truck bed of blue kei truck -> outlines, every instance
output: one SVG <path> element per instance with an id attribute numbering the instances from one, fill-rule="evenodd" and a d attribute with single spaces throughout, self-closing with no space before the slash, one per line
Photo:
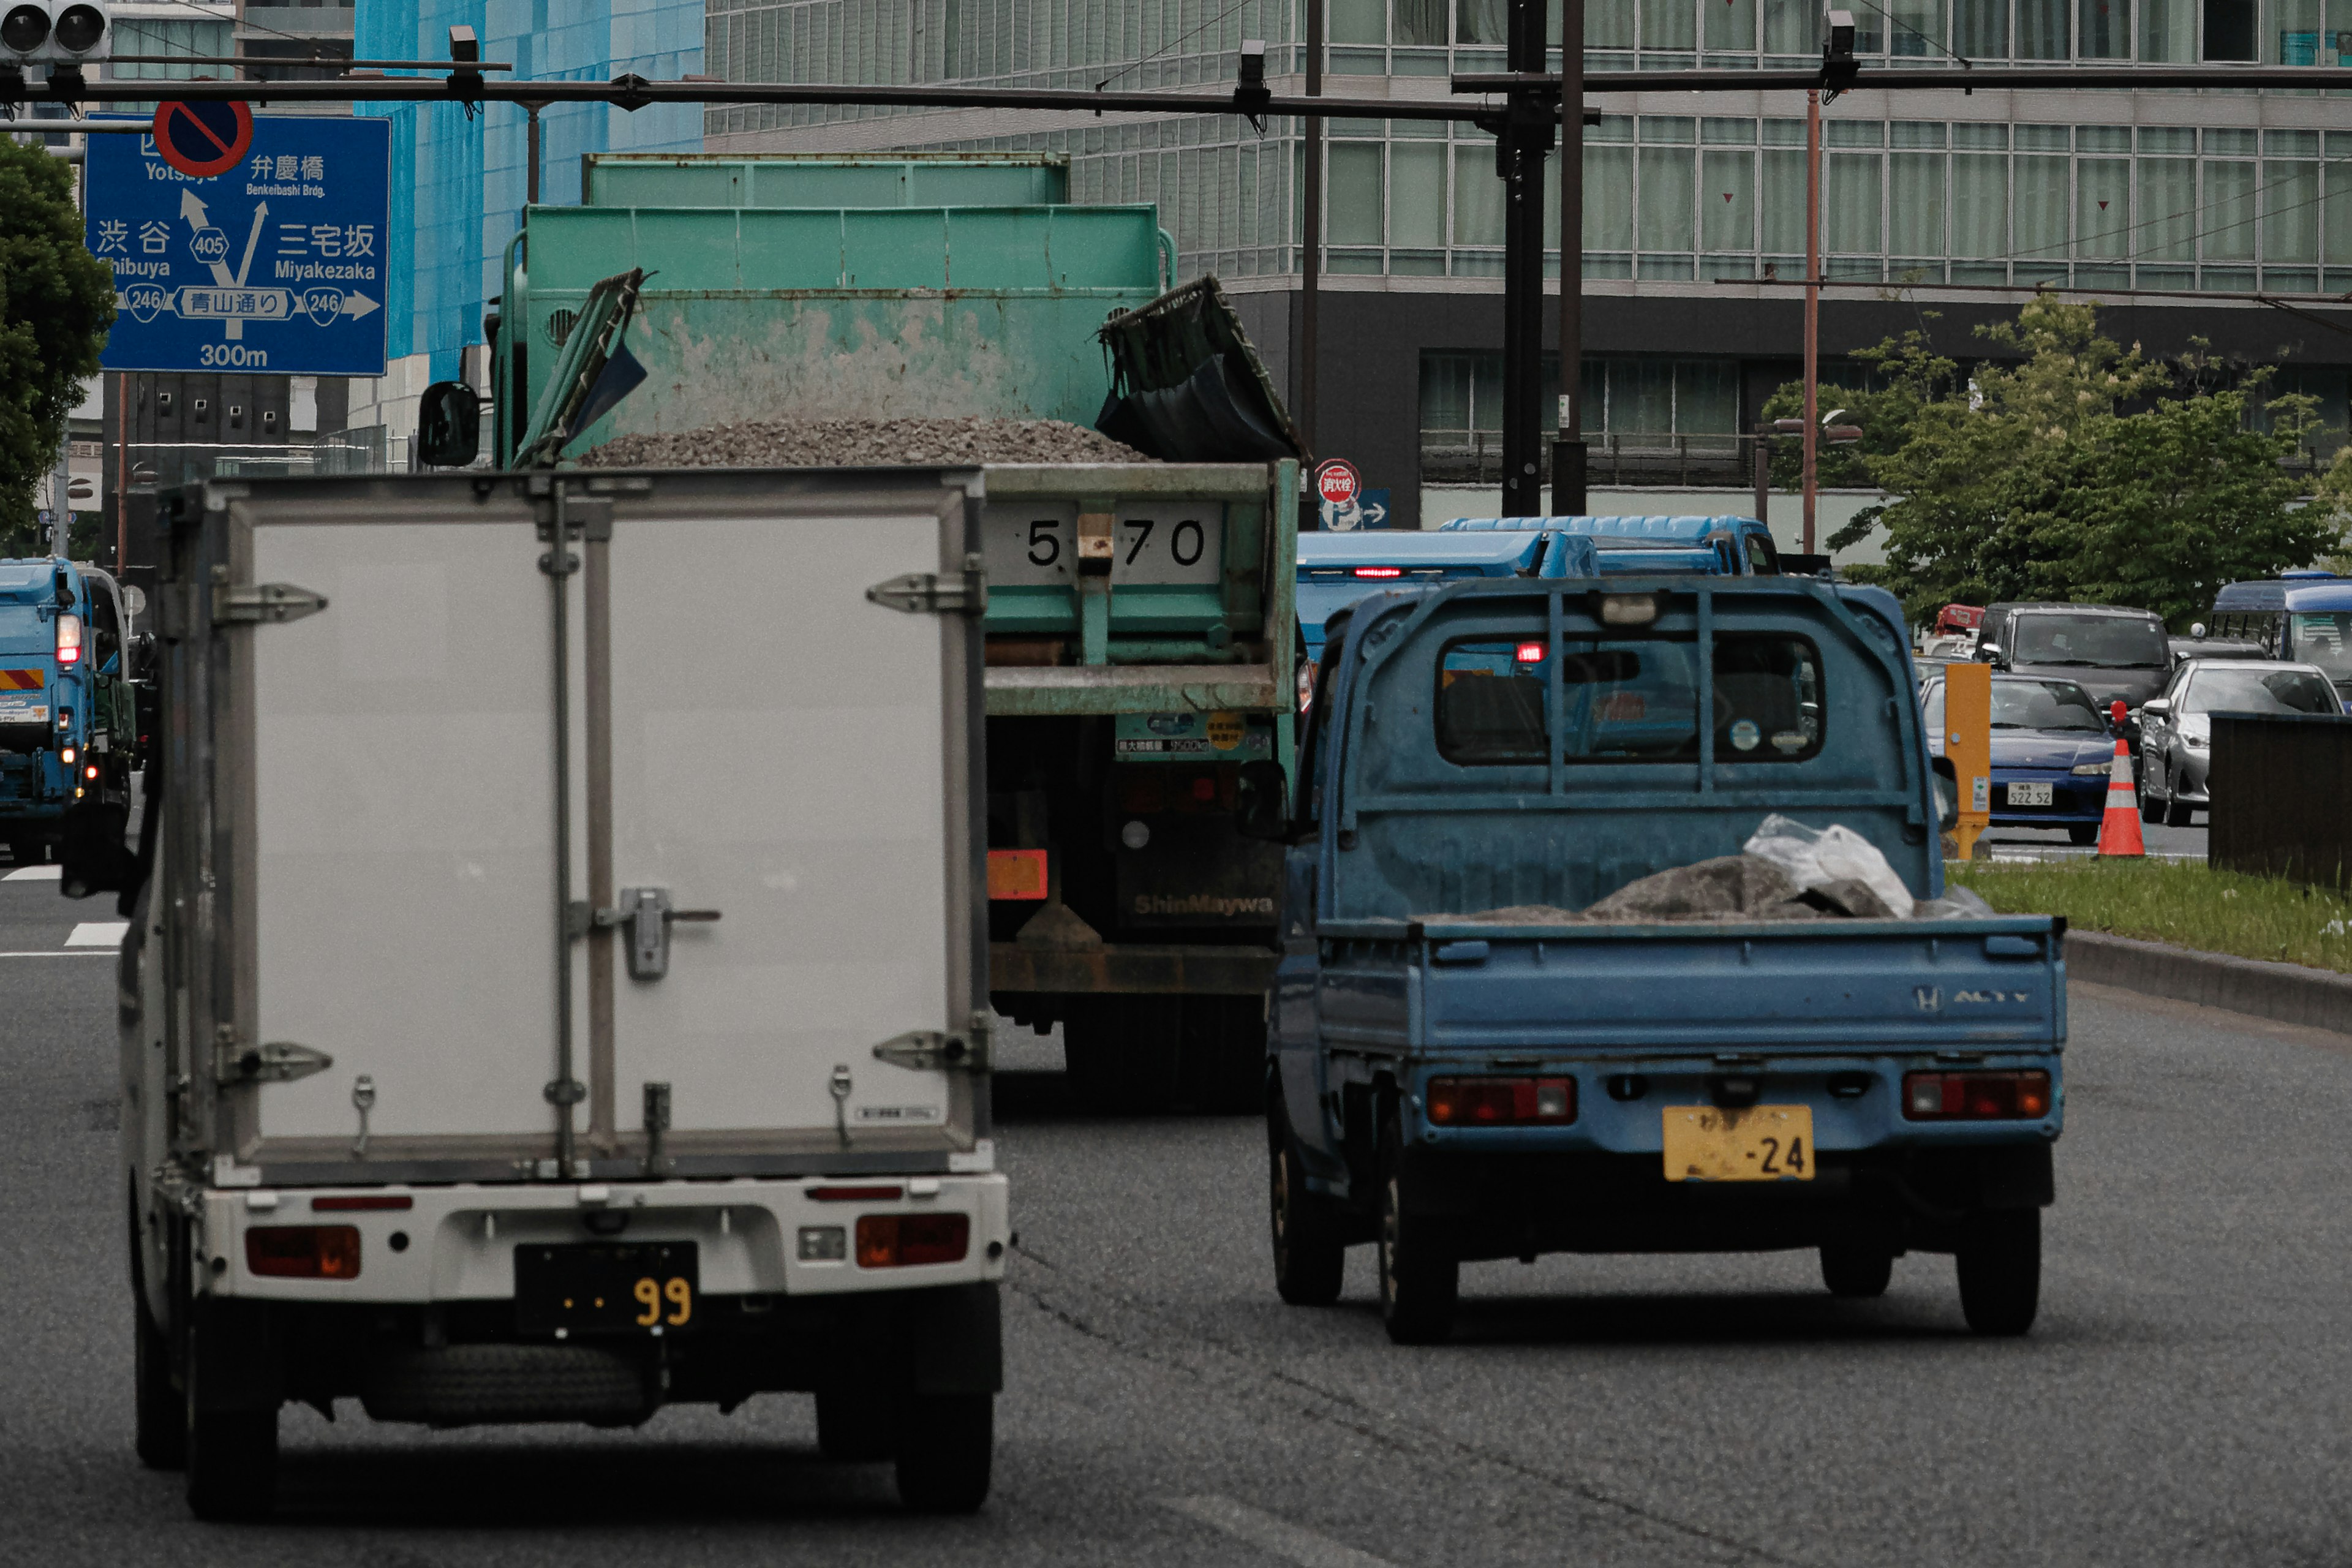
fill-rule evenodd
<path id="1" fill-rule="evenodd" d="M 1286 792 L 1266 762 L 1244 786 L 1242 831 L 1287 842 L 1268 1085 L 1270 1187 L 1277 1289 L 1292 1303 L 1336 1300 L 1347 1245 L 1375 1242 L 1384 1320 L 1400 1343 L 1447 1335 L 1464 1261 L 1578 1253 L 1818 1250 L 1826 1288 L 1842 1297 L 1878 1296 L 1906 1252 L 1954 1254 L 1964 1316 L 1980 1334 L 2025 1332 L 2039 1302 L 2040 1210 L 2053 1200 L 2052 1153 L 2063 1122 L 2063 921 L 1993 914 L 1977 899 L 1943 889 L 1936 809 L 1899 606 L 1884 591 L 1783 576 L 1488 579 L 1372 595 L 1333 622 L 1298 752 L 1299 787 Z"/>

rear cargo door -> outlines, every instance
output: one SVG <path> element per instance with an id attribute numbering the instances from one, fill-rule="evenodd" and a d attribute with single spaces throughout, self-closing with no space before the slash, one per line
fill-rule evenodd
<path id="1" fill-rule="evenodd" d="M 969 551 L 964 492 L 929 475 L 881 482 L 847 477 L 782 494 L 663 488 L 617 509 L 605 583 L 588 574 L 591 704 L 609 708 L 610 737 L 589 736 L 590 841 L 609 834 L 610 868 L 589 867 L 593 898 L 615 921 L 591 940 L 591 1143 L 600 1155 L 647 1159 L 658 1132 L 662 1167 L 688 1174 L 932 1163 L 972 1149 L 979 1129 L 971 1074 L 957 1066 L 984 1001 L 984 950 L 977 945 L 984 836 L 975 830 L 980 600 L 959 596 Z M 609 807 L 594 801 L 598 771 L 609 771 Z"/>

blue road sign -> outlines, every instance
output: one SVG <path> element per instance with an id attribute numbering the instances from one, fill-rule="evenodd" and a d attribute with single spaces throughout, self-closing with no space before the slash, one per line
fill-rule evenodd
<path id="1" fill-rule="evenodd" d="M 389 258 L 389 120 L 317 116 L 255 116 L 251 143 L 234 167 L 210 178 L 192 178 L 164 161 L 151 135 L 91 137 L 88 161 L 87 245 L 115 273 L 118 314 L 100 361 L 104 369 L 381 376 L 385 369 L 385 271 Z"/>

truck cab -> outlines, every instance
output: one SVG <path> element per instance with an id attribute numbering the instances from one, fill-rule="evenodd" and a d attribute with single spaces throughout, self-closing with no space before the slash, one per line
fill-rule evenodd
<path id="1" fill-rule="evenodd" d="M 126 803 L 138 740 L 130 665 L 137 647 L 125 636 L 129 622 L 121 589 L 109 573 L 57 557 L 0 561 L 0 833 L 18 865 L 45 860 L 68 808 L 85 802 Z"/>
<path id="2" fill-rule="evenodd" d="M 1287 843 L 1266 1094 L 1276 1287 L 1294 1304 L 1334 1300 L 1346 1246 L 1376 1244 L 1384 1317 L 1399 1342 L 1434 1341 L 1449 1331 L 1462 1262 L 1572 1252 L 1819 1250 L 1826 1285 L 1840 1296 L 1876 1296 L 1906 1252 L 1955 1253 L 1967 1319 L 1981 1332 L 2022 1333 L 2038 1300 L 2040 1208 L 2053 1200 L 2052 1150 L 2062 1126 L 2063 926 L 2048 918 L 1956 913 L 1943 895 L 1935 802 L 1900 609 L 1884 591 L 1799 579 L 1657 577 L 1475 581 L 1365 599 L 1334 627 L 1302 737 L 1288 821 L 1267 822 L 1277 790 L 1259 773 L 1244 826 Z M 1729 864 L 1776 815 L 1815 830 L 1843 826 L 1901 879 L 1908 918 L 1849 918 L 1806 906 L 1675 919 L 1587 911 L 1633 882 L 1699 863 Z"/>
<path id="3" fill-rule="evenodd" d="M 1600 574 L 1647 574 L 1664 572 L 1686 572 L 1727 575 L 1778 574 L 1781 567 L 1768 528 L 1759 520 L 1735 516 L 1562 515 L 1553 516 L 1453 519 L 1439 525 L 1439 532 L 1536 532 L 1545 537 L 1547 545 L 1539 576 L 1585 575 L 1569 541 L 1588 538 L 1599 552 L 1597 570 Z"/>

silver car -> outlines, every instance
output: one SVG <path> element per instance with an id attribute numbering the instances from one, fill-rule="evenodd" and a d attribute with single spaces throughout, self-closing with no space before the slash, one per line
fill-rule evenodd
<path id="1" fill-rule="evenodd" d="M 2192 810 L 2210 807 L 2211 714 L 2221 712 L 2338 714 L 2346 710 L 2328 678 L 2315 666 L 2284 661 L 2193 658 L 2179 665 L 2159 695 L 2142 704 L 2139 764 L 2139 796 L 2144 821 L 2188 826 Z"/>

